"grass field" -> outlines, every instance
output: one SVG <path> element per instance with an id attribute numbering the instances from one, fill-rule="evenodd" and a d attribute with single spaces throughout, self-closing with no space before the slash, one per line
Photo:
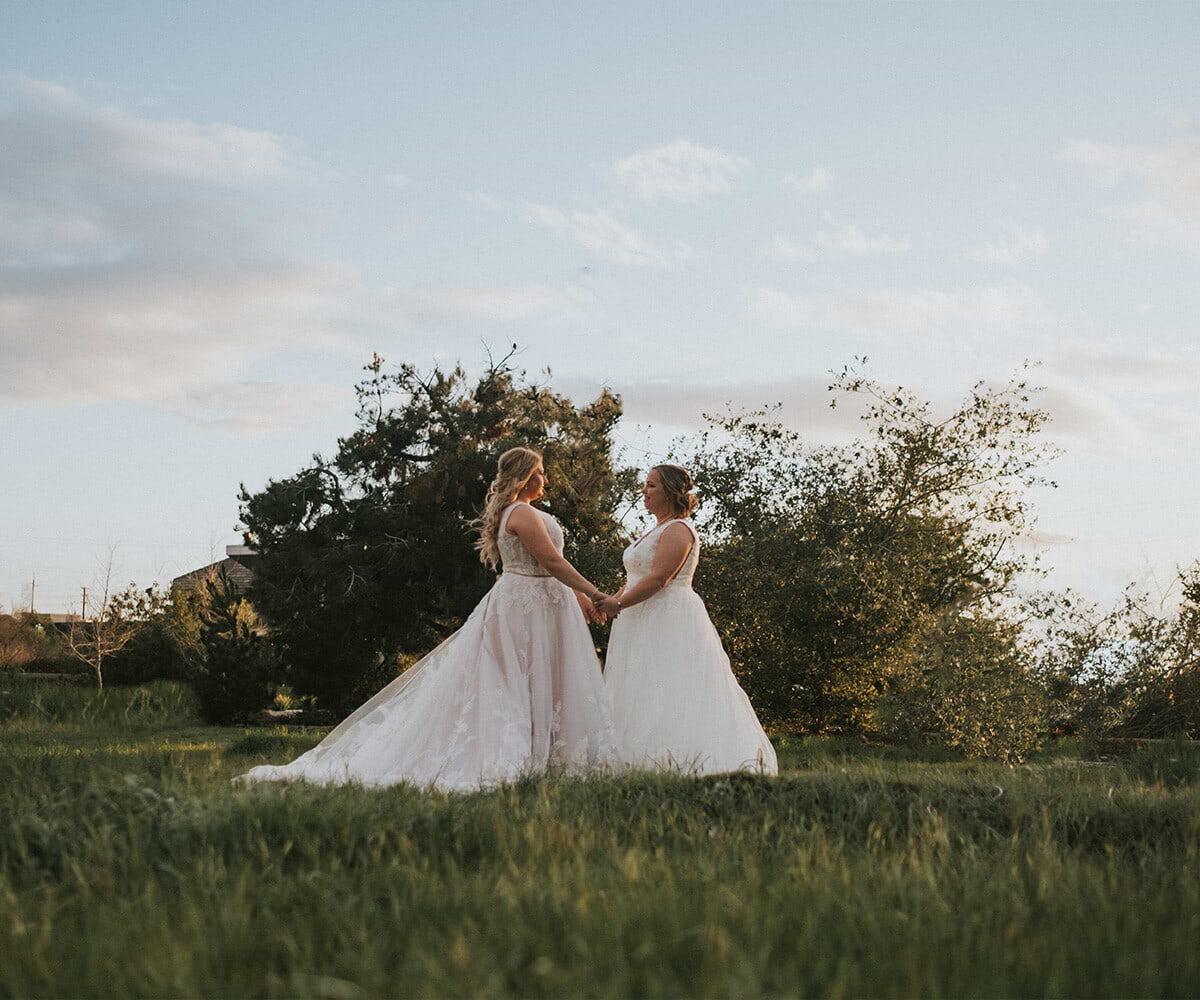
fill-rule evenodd
<path id="1" fill-rule="evenodd" d="M 232 787 L 228 779 L 257 762 L 285 760 L 317 741 L 319 733 L 208 728 L 195 724 L 186 691 L 168 685 L 96 695 L 85 690 L 34 688 L 0 678 L 0 986 L 2 996 L 716 996 L 769 994 L 843 996 L 1196 996 L 1200 985 L 1200 751 L 1184 744 L 1115 763 L 1081 763 L 1063 754 L 1017 768 L 823 740 L 780 740 L 781 777 L 532 779 L 493 792 L 449 796 L 402 788 Z"/>

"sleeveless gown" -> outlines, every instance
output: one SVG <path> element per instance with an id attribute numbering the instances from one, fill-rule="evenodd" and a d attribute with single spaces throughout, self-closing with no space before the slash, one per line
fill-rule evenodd
<path id="1" fill-rule="evenodd" d="M 676 770 L 691 774 L 709 774 L 743 770 L 777 774 L 777 756 L 748 699 L 732 672 L 729 660 L 700 596 L 691 588 L 698 561 L 700 544 L 694 525 L 684 520 L 694 542 L 678 574 L 655 596 L 620 612 L 612 627 L 604 674 L 612 706 L 619 758 L 623 766 Z M 661 533 L 672 521 L 666 521 L 626 548 L 623 558 L 628 588 L 650 572 Z"/>
<path id="2" fill-rule="evenodd" d="M 607 767 L 614 761 L 614 736 L 595 645 L 572 590 L 546 573 L 516 536 L 505 532 L 514 503 L 502 515 L 498 540 L 504 572 L 459 630 L 348 717 L 317 746 L 288 764 L 255 766 L 240 780 L 289 780 L 381 786 L 403 782 L 446 790 L 473 790 L 549 769 L 580 773 Z M 559 553 L 563 547 L 563 530 L 553 516 L 538 510 Z"/>

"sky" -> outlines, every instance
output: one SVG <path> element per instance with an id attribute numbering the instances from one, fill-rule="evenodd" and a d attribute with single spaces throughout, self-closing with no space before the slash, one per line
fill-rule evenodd
<path id="1" fill-rule="evenodd" d="M 781 402 L 781 417 L 813 443 L 843 438 L 855 428 L 827 405 L 829 373 L 866 355 L 871 376 L 949 406 L 979 380 L 1002 384 L 1028 359 L 1062 456 L 1046 471 L 1059 485 L 1033 494 L 1039 524 L 1021 543 L 1053 568 L 1049 581 L 1108 603 L 1131 582 L 1169 600 L 1175 568 L 1200 558 L 1200 71 L 1200 3 L 305 3 L 0 3 L 0 607 L 67 611 L 111 569 L 114 583 L 164 584 L 239 544 L 237 492 L 293 473 L 355 427 L 353 387 L 375 351 L 394 364 L 485 366 L 488 350 L 520 344 L 518 363 L 581 403 L 607 384 L 626 401 L 618 443 L 643 468 L 713 411 Z"/>

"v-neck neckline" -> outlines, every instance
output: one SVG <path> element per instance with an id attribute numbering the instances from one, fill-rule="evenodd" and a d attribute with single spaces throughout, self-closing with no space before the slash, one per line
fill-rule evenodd
<path id="1" fill-rule="evenodd" d="M 651 529 L 645 533 L 633 544 L 632 548 L 635 549 L 655 532 L 669 524 L 676 521 L 683 521 L 683 518 L 670 518 Z"/>

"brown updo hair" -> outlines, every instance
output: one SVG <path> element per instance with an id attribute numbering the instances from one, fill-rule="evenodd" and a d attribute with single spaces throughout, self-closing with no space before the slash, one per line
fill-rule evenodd
<path id="1" fill-rule="evenodd" d="M 680 466 L 672 464 L 660 464 L 652 467 L 651 471 L 658 472 L 665 496 L 670 500 L 677 517 L 688 518 L 696 506 L 696 498 L 691 492 L 695 484 L 687 471 Z"/>

